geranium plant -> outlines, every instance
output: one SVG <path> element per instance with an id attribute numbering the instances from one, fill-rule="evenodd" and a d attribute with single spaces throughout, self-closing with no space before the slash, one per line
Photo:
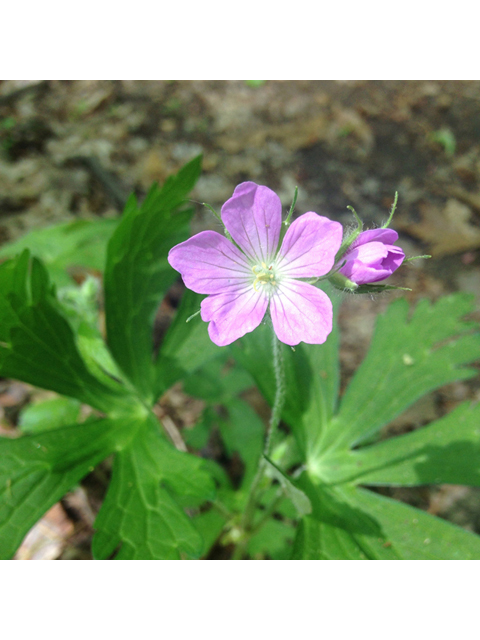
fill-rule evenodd
<path id="1" fill-rule="evenodd" d="M 310 211 L 293 220 L 293 205 L 283 221 L 281 202 L 271 189 L 248 182 L 240 184 L 222 208 L 219 229 L 189 236 L 190 209 L 187 198 L 200 173 L 200 158 L 195 158 L 160 188 L 154 185 L 140 207 L 132 196 L 119 223 L 85 223 L 75 231 L 64 225 L 38 232 L 1 251 L 11 257 L 0 266 L 0 373 L 58 393 L 57 405 L 29 407 L 20 421 L 21 436 L 0 438 L 0 556 L 9 559 L 40 516 L 102 461 L 114 454 L 109 487 L 94 525 L 93 556 L 100 559 L 181 559 L 221 557 L 290 559 L 480 559 L 480 537 L 438 518 L 379 494 L 375 487 L 448 483 L 479 486 L 480 408 L 467 402 L 448 415 L 407 435 L 382 440 L 382 428 L 419 398 L 448 383 L 477 375 L 468 365 L 480 357 L 479 327 L 463 318 L 473 309 L 470 297 L 460 294 L 420 303 L 412 311 L 404 299 L 398 299 L 379 317 L 369 352 L 341 398 L 336 311 L 343 295 L 338 289 L 359 293 L 393 288 L 381 283 L 405 262 L 394 231 L 386 228 L 365 231 L 357 215 L 357 229 L 345 234 L 340 224 Z M 193 429 L 173 429 L 158 408 L 157 401 L 179 382 L 186 394 L 202 399 L 204 410 Z M 107 244 L 103 284 L 107 336 L 101 333 L 95 283 L 89 279 L 80 287 L 65 280 L 64 265 L 98 263 L 103 239 Z M 180 273 L 186 286 L 182 301 L 158 351 L 154 346 L 154 319 L 159 304 Z M 246 400 L 243 393 L 255 385 L 272 409 L 267 426 Z M 221 443 L 222 456 L 213 456 L 207 444 L 214 433 Z M 224 462 L 234 457 L 242 461 L 242 472 L 234 476 Z M 92 408 L 86 420 L 78 410 L 81 403 Z M 85 251 L 92 241 L 99 243 L 99 251 Z M 68 236 L 68 256 L 59 248 Z"/>

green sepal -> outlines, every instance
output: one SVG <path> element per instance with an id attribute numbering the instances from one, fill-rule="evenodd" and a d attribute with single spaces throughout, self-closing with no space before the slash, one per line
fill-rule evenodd
<path id="1" fill-rule="evenodd" d="M 355 210 L 350 206 L 346 207 L 351 211 L 354 216 L 357 226 L 354 230 L 344 237 L 343 241 L 335 257 L 335 263 L 337 263 L 346 252 L 351 245 L 358 237 L 363 230 L 363 221 L 359 217 Z"/>

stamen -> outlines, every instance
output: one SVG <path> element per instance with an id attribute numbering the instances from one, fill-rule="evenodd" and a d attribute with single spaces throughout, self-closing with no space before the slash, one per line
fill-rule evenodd
<path id="1" fill-rule="evenodd" d="M 268 284 L 272 286 L 276 286 L 277 284 L 274 279 L 275 278 L 275 274 L 273 270 L 274 265 L 267 266 L 265 262 L 261 262 L 261 265 L 257 264 L 252 267 L 252 271 L 255 276 L 255 280 L 253 282 L 253 287 L 256 292 L 259 292 L 258 284 L 264 285 Z"/>

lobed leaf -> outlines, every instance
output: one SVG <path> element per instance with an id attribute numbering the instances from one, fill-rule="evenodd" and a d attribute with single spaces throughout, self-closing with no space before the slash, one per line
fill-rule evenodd
<path id="1" fill-rule="evenodd" d="M 312 502 L 313 514 L 304 518 L 298 529 L 293 555 L 293 559 L 367 559 L 441 560 L 480 559 L 480 537 L 443 520 L 405 504 L 348 484 L 332 487 L 310 484 L 304 473 L 302 477 L 303 485 Z"/>
<path id="2" fill-rule="evenodd" d="M 16 241 L 5 245 L 0 250 L 0 258 L 11 258 L 28 249 L 45 264 L 52 282 L 61 287 L 71 284 L 72 280 L 69 274 L 79 268 L 85 268 L 97 271 L 102 271 L 104 267 L 107 243 L 118 224 L 117 220 L 99 218 L 95 220 L 78 220 L 71 222 L 63 223 L 30 232 Z"/>
<path id="3" fill-rule="evenodd" d="M 27 407 L 21 411 L 19 419 L 19 426 L 23 433 L 38 433 L 60 428 L 65 425 L 74 424 L 77 422 L 80 412 L 81 405 L 77 400 L 61 396 L 59 397 L 37 402 L 27 405 Z"/>
<path id="4" fill-rule="evenodd" d="M 198 558 L 203 549 L 202 538 L 177 501 L 179 497 L 194 504 L 214 497 L 214 485 L 209 473 L 203 469 L 202 460 L 188 454 L 179 452 L 162 437 L 155 419 L 150 416 L 131 425 L 134 434 L 130 442 L 118 452 L 115 458 L 111 483 L 106 497 L 95 523 L 96 532 L 93 541 L 93 554 L 98 559 L 106 559 L 116 552 L 116 559 L 179 559 L 182 554 Z"/>
<path id="5" fill-rule="evenodd" d="M 351 488 L 352 503 L 370 517 L 375 518 L 383 530 L 388 539 L 396 549 L 402 559 L 410 560 L 480 560 L 480 536 L 474 534 L 437 517 L 403 503 L 399 502 L 364 489 L 355 489 Z"/>
<path id="6" fill-rule="evenodd" d="M 480 486 L 480 404 L 472 405 L 467 402 L 459 406 L 449 414 L 427 426 L 410 433 L 352 451 L 344 451 L 325 456 L 319 464 L 322 477 L 332 483 L 345 482 L 367 485 L 386 485 L 409 486 L 429 484 L 456 484 Z"/>
<path id="7" fill-rule="evenodd" d="M 157 397 L 179 380 L 189 375 L 211 360 L 218 357 L 225 352 L 213 343 L 208 335 L 207 324 L 198 317 L 193 318 L 190 322 L 186 320 L 199 310 L 201 301 L 203 297 L 187 289 L 183 294 L 180 306 L 170 327 L 161 345 L 155 367 L 155 396 Z"/>
<path id="8" fill-rule="evenodd" d="M 344 488 L 313 484 L 304 472 L 297 483 L 305 492 L 309 498 L 312 506 L 312 514 L 304 517 L 297 533 L 297 538 L 294 544 L 293 559 L 379 559 L 387 560 L 398 559 L 398 552 L 389 540 L 381 525 L 376 519 L 355 504 L 353 500 L 346 500 Z"/>
<path id="9" fill-rule="evenodd" d="M 471 295 L 457 294 L 442 298 L 432 305 L 426 299 L 418 304 L 410 320 L 407 319 L 408 303 L 402 299 L 391 304 L 383 316 L 378 317 L 375 333 L 367 356 L 357 371 L 342 400 L 339 411 L 333 420 L 321 444 L 322 449 L 339 449 L 357 445 L 372 437 L 382 427 L 422 396 L 445 384 L 462 379 L 467 379 L 477 374 L 474 369 L 461 366 L 476 360 L 480 355 L 480 333 L 470 333 L 474 325 L 461 319 L 473 309 Z"/>
<path id="10" fill-rule="evenodd" d="M 187 237 L 191 211 L 173 213 L 182 204 L 193 187 L 200 173 L 201 156 L 183 167 L 176 175 L 169 178 L 161 189 L 154 185 L 139 209 L 133 196 L 128 201 L 121 221 L 108 245 L 104 285 L 108 345 L 119 366 L 145 400 L 150 403 L 154 401 L 158 384 L 153 359 L 153 328 L 155 313 L 161 299 L 178 275 L 168 264 L 167 257 L 169 250 Z"/>
<path id="11" fill-rule="evenodd" d="M 75 425 L 16 439 L 0 438 L 0 558 L 7 559 L 11 557 L 28 531 L 54 503 L 83 478 L 97 464 L 111 453 L 121 438 L 125 437 L 125 422 L 100 419 L 80 425 Z"/>
<path id="12" fill-rule="evenodd" d="M 320 521 L 312 517 L 305 517 L 298 523 L 291 560 L 364 560 L 369 559 L 355 538 L 346 530 Z"/>
<path id="13" fill-rule="evenodd" d="M 30 254 L 26 251 L 16 258 L 0 265 L 0 375 L 20 380 L 80 400 L 102 411 L 107 411 L 123 402 L 124 392 L 120 386 L 116 389 L 107 386 L 90 373 L 78 351 L 74 335 L 53 294 L 46 271 L 41 262 L 34 258 L 30 259 Z"/>

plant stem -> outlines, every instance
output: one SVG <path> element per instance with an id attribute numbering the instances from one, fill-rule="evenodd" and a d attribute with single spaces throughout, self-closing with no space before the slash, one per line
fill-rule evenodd
<path id="1" fill-rule="evenodd" d="M 245 532 L 250 532 L 255 514 L 258 489 L 263 478 L 266 467 L 266 463 L 265 456 L 269 457 L 271 454 L 271 448 L 274 434 L 279 425 L 285 398 L 285 379 L 282 352 L 282 344 L 278 339 L 272 327 L 272 337 L 273 361 L 276 387 L 274 403 L 266 435 L 264 450 L 263 454 L 260 459 L 258 469 L 251 486 L 248 501 L 242 519 L 242 527 Z"/>

